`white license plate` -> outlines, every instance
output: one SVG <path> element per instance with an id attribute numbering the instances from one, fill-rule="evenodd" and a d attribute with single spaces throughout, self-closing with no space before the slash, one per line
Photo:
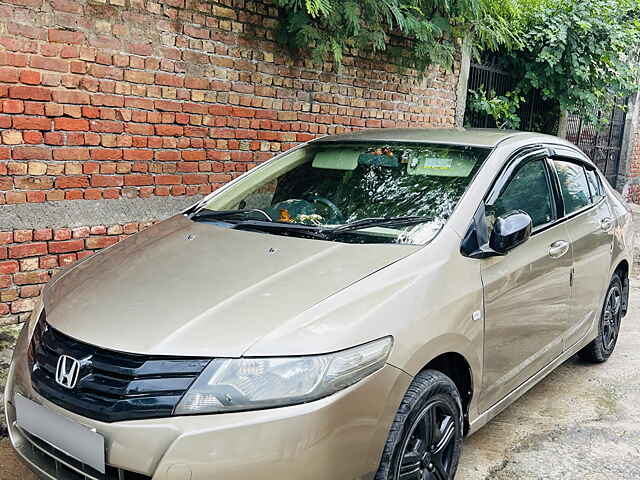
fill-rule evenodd
<path id="1" fill-rule="evenodd" d="M 16 393 L 15 399 L 16 421 L 19 426 L 28 432 L 44 441 L 73 458 L 91 467 L 101 473 L 105 474 L 105 456 L 104 439 L 101 435 L 90 429 L 52 411 Z"/>

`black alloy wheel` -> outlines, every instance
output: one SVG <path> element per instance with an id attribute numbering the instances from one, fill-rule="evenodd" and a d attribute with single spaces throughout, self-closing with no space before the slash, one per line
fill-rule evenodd
<path id="1" fill-rule="evenodd" d="M 456 427 L 454 418 L 455 414 L 446 403 L 441 401 L 428 404 L 411 428 L 411 432 L 404 445 L 398 472 L 396 476 L 397 480 L 448 480 L 450 468 L 452 464 L 455 445 Z"/>
<path id="2" fill-rule="evenodd" d="M 603 311 L 602 326 L 602 335 L 603 347 L 605 351 L 612 353 L 618 337 L 620 327 L 621 315 L 622 293 L 620 288 L 617 284 L 613 284 L 610 288 L 607 294 Z"/>
<path id="3" fill-rule="evenodd" d="M 462 402 L 458 391 L 451 379 L 439 371 L 425 370 L 416 375 L 408 389 L 397 412 L 389 433 L 375 480 L 449 480 L 454 479 L 462 449 L 463 425 Z"/>
<path id="4" fill-rule="evenodd" d="M 591 342 L 578 352 L 578 356 L 585 361 L 592 363 L 601 363 L 606 361 L 610 357 L 614 350 L 618 340 L 623 313 L 622 302 L 623 304 L 623 283 L 617 272 L 612 278 L 606 293 L 598 327 L 598 336 Z"/>

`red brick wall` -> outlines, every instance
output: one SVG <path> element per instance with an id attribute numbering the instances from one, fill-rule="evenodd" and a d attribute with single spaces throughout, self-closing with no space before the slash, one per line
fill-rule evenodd
<path id="1" fill-rule="evenodd" d="M 170 0 L 159 2 L 138 0 L 82 1 L 58 0 L 7 0 L 0 3 L 0 124 L 2 144 L 0 151 L 0 204 L 86 199 L 206 193 L 280 151 L 316 135 L 343 131 L 357 127 L 423 126 L 453 126 L 457 72 L 431 71 L 423 83 L 410 73 L 400 74 L 393 65 L 348 57 L 342 72 L 336 75 L 330 64 L 320 68 L 304 61 L 291 62 L 290 53 L 279 50 L 272 39 L 276 21 L 274 8 L 261 2 L 240 0 L 206 1 Z"/>
<path id="2" fill-rule="evenodd" d="M 387 61 L 347 56 L 339 73 L 330 64 L 314 65 L 303 57 L 280 49 L 274 41 L 277 12 L 266 0 L 164 0 L 0 0 L 0 209 L 27 202 L 49 202 L 205 194 L 275 154 L 318 135 L 344 132 L 354 128 L 406 126 L 453 127 L 459 64 L 450 73 L 434 67 L 422 80 L 412 72 L 401 72 Z M 0 232 L 0 323 L 19 321 L 28 312 L 52 268 L 65 265 L 122 235 L 133 226 L 113 226 L 105 237 L 100 227 L 73 229 Z"/>
<path id="3" fill-rule="evenodd" d="M 151 223 L 130 223 L 125 225 L 97 226 L 73 228 L 26 230 L 16 230 L 12 232 L 0 232 L 0 325 L 19 322 L 26 319 L 33 308 L 42 288 L 56 271 L 92 254 L 97 250 L 107 247 L 147 227 Z"/>
<path id="4" fill-rule="evenodd" d="M 626 171 L 627 180 L 630 184 L 624 193 L 626 194 L 628 200 L 634 203 L 640 203 L 640 184 L 632 183 L 639 180 L 640 174 L 640 129 L 636 128 L 630 140 L 631 144 L 632 144 L 630 156 L 627 162 L 627 173 Z"/>

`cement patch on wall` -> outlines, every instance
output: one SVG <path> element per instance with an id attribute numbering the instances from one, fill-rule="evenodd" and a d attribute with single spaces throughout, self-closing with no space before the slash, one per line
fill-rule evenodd
<path id="1" fill-rule="evenodd" d="M 179 212 L 202 198 L 202 196 L 184 196 L 180 197 L 157 197 L 129 199 L 125 198 L 106 200 L 71 200 L 73 201 L 4 205 L 0 205 L 0 231 L 8 231 L 24 229 L 36 229 L 120 224 L 131 222 L 144 222 L 165 219 Z"/>

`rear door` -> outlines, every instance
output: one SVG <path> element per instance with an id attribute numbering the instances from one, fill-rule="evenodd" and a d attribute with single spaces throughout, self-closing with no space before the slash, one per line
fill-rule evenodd
<path id="1" fill-rule="evenodd" d="M 572 248 L 573 266 L 571 277 L 571 297 L 567 330 L 564 335 L 564 348 L 569 348 L 586 335 L 596 318 L 599 318 L 604 290 L 608 284 L 613 242 L 614 220 L 604 194 L 600 179 L 592 165 L 568 156 L 563 156 L 552 159 L 553 165 L 563 202 L 565 222 Z"/>
<path id="2" fill-rule="evenodd" d="M 484 288 L 485 314 L 485 340 L 482 396 L 480 402 L 482 410 L 489 408 L 561 354 L 563 335 L 567 329 L 571 258 L 569 237 L 564 222 L 558 222 L 558 204 L 554 189 L 553 173 L 545 154 L 538 154 L 517 160 L 509 166 L 498 181 L 504 187 L 496 186 L 485 201 L 486 223 L 491 226 L 495 218 L 513 210 L 524 210 L 534 221 L 531 239 L 502 256 L 496 256 L 482 260 L 481 272 Z"/>

